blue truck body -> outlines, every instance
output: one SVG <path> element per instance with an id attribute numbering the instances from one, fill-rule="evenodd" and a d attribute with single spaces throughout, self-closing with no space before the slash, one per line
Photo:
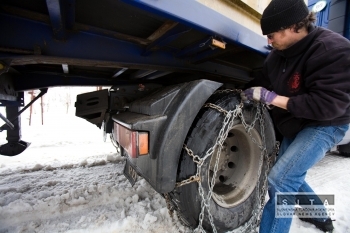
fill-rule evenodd
<path id="1" fill-rule="evenodd" d="M 260 67 L 263 58 L 268 52 L 264 38 L 243 26 L 196 1 L 178 0 L 180 1 L 125 0 L 96 2 L 92 1 L 59 0 L 5 1 L 0 4 L 0 24 L 3 32 L 0 38 L 0 59 L 2 66 L 1 73 L 7 72 L 10 67 L 18 71 L 21 75 L 12 75 L 14 91 L 20 91 L 53 86 L 72 85 L 109 85 L 130 83 L 130 76 L 134 81 L 171 78 L 176 72 L 204 74 L 204 78 L 244 82 L 252 76 L 251 71 Z M 317 14 L 317 25 L 330 28 L 349 38 L 349 5 L 346 0 L 336 1 L 326 0 L 327 6 Z M 208 42 L 211 38 L 215 38 L 227 44 L 227 49 L 213 48 Z M 76 65 L 75 72 L 64 74 L 61 68 L 61 64 L 67 64 L 73 71 Z M 310 9 L 319 1 L 309 0 Z M 158 33 L 158 36 L 147 39 L 153 33 Z M 85 72 L 78 72 L 79 68 Z"/>
<path id="2" fill-rule="evenodd" d="M 187 73 L 200 73 L 245 81 L 249 76 L 248 72 L 255 67 L 250 64 L 244 64 L 246 70 L 238 69 L 231 65 L 225 65 L 228 59 L 222 59 L 224 62 L 214 62 L 214 58 L 222 56 L 229 51 L 247 51 L 253 55 L 262 57 L 268 53 L 263 36 L 254 33 L 248 29 L 195 1 L 127 1 L 102 1 L 97 3 L 93 1 L 37 1 L 28 2 L 18 1 L 5 1 L 1 2 L 0 22 L 3 32 L 0 41 L 0 59 L 4 67 L 3 72 L 10 67 L 17 68 L 22 75 L 14 77 L 14 90 L 19 91 L 45 87 L 67 85 L 110 85 L 128 83 L 130 76 L 135 82 L 146 79 L 163 78 L 172 75 L 176 72 Z M 226 49 L 212 48 L 209 42 L 212 37 L 228 44 Z M 61 64 L 67 64 L 72 72 L 65 74 L 61 69 Z M 44 64 L 41 70 L 35 68 L 39 64 Z M 78 69 L 84 70 L 84 74 L 79 73 Z M 152 33 L 160 34 L 152 37 Z"/>

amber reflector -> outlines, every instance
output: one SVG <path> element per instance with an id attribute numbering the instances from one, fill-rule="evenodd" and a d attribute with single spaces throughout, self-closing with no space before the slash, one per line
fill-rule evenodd
<path id="1" fill-rule="evenodd" d="M 146 155 L 149 153 L 149 149 L 148 132 L 140 132 L 131 130 L 125 127 L 120 125 L 121 124 L 114 123 L 114 137 L 119 144 L 123 147 L 131 158 L 136 158 L 140 155 Z"/>

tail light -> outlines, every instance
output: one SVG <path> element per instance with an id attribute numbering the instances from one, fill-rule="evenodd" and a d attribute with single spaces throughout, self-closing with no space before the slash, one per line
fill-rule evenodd
<path id="1" fill-rule="evenodd" d="M 131 158 L 137 158 L 138 156 L 147 155 L 149 152 L 149 137 L 148 132 L 135 131 L 128 129 L 125 127 L 117 123 L 114 123 L 114 137 L 117 141 L 126 151 Z"/>

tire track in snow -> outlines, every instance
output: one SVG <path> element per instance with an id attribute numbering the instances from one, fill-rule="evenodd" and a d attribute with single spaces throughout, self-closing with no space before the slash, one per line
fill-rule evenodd
<path id="1" fill-rule="evenodd" d="M 119 232 L 141 232 L 147 230 L 154 232 L 187 232 L 185 228 L 178 223 L 174 225 L 168 213 L 164 199 L 147 184 L 144 179 L 140 179 L 133 188 L 122 174 L 124 162 L 108 163 L 97 166 L 80 166 L 67 169 L 43 170 L 3 175 L 0 181 L 0 232 L 65 232 L 75 230 L 100 232 L 101 228 L 109 228 L 108 232 L 114 232 L 110 229 L 114 228 Z"/>

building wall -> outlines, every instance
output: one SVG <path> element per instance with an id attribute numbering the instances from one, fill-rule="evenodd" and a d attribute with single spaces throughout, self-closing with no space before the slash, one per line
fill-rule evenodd
<path id="1" fill-rule="evenodd" d="M 199 2 L 209 7 L 231 19 L 239 23 L 257 33 L 261 35 L 260 21 L 261 15 L 271 0 L 196 0 Z M 304 1 L 307 3 L 307 0 Z"/>
<path id="2" fill-rule="evenodd" d="M 263 11 L 270 1 L 271 0 L 197 0 L 197 1 L 235 21 L 241 24 L 255 32 L 261 35 L 260 21 L 261 15 Z"/>

